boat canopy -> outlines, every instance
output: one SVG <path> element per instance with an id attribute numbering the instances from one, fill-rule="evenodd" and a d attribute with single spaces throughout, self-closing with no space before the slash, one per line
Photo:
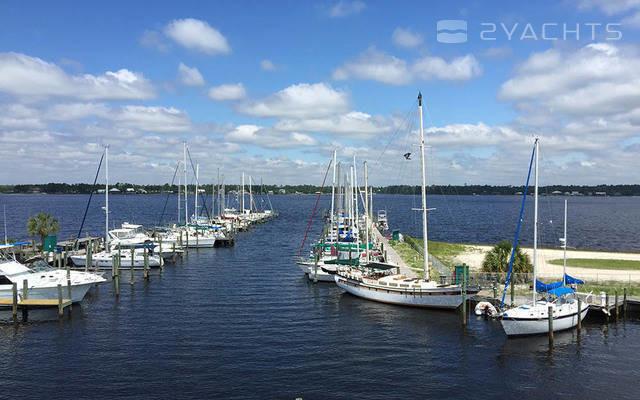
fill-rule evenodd
<path id="1" fill-rule="evenodd" d="M 353 258 L 349 259 L 343 259 L 327 260 L 323 262 L 326 264 L 333 264 L 344 265 L 359 266 L 359 259 L 357 258 Z"/>
<path id="2" fill-rule="evenodd" d="M 366 263 L 365 267 L 373 269 L 386 270 L 395 269 L 399 267 L 397 265 L 382 263 L 376 262 L 372 262 L 367 264 Z"/>
<path id="3" fill-rule="evenodd" d="M 560 287 L 563 286 L 563 282 L 561 281 L 554 282 L 549 284 L 546 284 L 537 280 L 536 281 L 536 291 L 541 292 L 548 292 L 552 290 Z"/>
<path id="4" fill-rule="evenodd" d="M 559 297 L 567 294 L 572 293 L 575 291 L 573 289 L 565 286 L 562 286 L 557 288 L 549 290 L 548 293 L 555 296 Z"/>
<path id="5" fill-rule="evenodd" d="M 584 281 L 570 276 L 567 274 L 565 274 L 565 280 L 566 284 L 584 284 Z"/>

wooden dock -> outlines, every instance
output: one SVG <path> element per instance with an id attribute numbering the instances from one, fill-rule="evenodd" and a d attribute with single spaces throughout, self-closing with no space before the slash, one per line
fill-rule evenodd
<path id="1" fill-rule="evenodd" d="M 63 298 L 63 288 L 61 284 L 57 284 L 57 299 L 35 299 L 29 298 L 29 292 L 27 286 L 27 280 L 23 280 L 22 296 L 18 295 L 17 283 L 12 283 L 12 298 L 0 298 L 0 306 L 12 306 L 12 312 L 15 322 L 17 315 L 18 308 L 22 310 L 23 315 L 26 315 L 30 308 L 45 308 L 58 307 L 58 318 L 62 317 L 64 314 L 64 309 L 68 307 L 71 311 L 73 301 L 71 298 L 71 288 L 70 284 L 66 287 L 68 298 Z"/>
<path id="2" fill-rule="evenodd" d="M 380 233 L 377 227 L 373 226 L 372 232 L 374 241 L 379 241 L 382 245 L 384 250 L 385 258 L 385 262 L 396 265 L 400 268 L 400 273 L 410 278 L 416 278 L 417 276 L 415 272 L 408 266 L 400 256 L 393 248 L 389 242 L 389 240 Z"/>

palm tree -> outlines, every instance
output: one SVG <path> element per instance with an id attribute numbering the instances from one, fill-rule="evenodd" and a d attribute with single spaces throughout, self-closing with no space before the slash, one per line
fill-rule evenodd
<path id="1" fill-rule="evenodd" d="M 495 245 L 486 255 L 482 265 L 483 272 L 494 272 L 504 273 L 508 271 L 512 248 L 512 244 L 508 241 L 504 241 Z M 533 271 L 533 267 L 528 255 L 522 252 L 519 246 L 516 246 L 516 252 L 512 269 L 512 273 L 529 273 Z"/>
<path id="2" fill-rule="evenodd" d="M 41 240 L 42 246 L 44 246 L 44 241 L 45 237 L 51 234 L 59 231 L 59 226 L 58 219 L 51 217 L 51 215 L 47 213 L 39 213 L 34 216 L 30 217 L 28 221 L 27 228 L 29 234 L 35 236 L 40 236 Z"/>

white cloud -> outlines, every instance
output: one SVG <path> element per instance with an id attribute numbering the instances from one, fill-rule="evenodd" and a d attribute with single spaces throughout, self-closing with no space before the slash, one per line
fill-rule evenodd
<path id="1" fill-rule="evenodd" d="M 372 116 L 368 114 L 356 111 L 351 112 L 330 117 L 324 118 L 286 119 L 277 122 L 273 127 L 276 129 L 287 131 L 324 132 L 328 132 L 338 136 L 359 139 L 368 139 L 380 133 L 388 132 L 392 130 L 391 121 L 380 116 Z"/>
<path id="2" fill-rule="evenodd" d="M 111 118 L 121 127 L 137 129 L 144 131 L 168 133 L 173 132 L 184 132 L 189 131 L 192 127 L 192 123 L 186 112 L 171 107 L 147 106 L 135 106 L 129 105 L 123 107 L 114 114 Z"/>
<path id="3" fill-rule="evenodd" d="M 406 85 L 418 80 L 430 80 L 435 79 L 455 81 L 466 81 L 481 75 L 482 69 L 476 58 L 471 54 L 455 58 L 448 62 L 442 58 L 433 56 L 426 56 L 418 59 L 411 63 L 399 58 L 380 52 L 374 48 L 370 48 L 333 71 L 333 78 L 337 80 L 358 79 L 372 80 L 391 85 Z"/>
<path id="4" fill-rule="evenodd" d="M 261 100 L 245 102 L 237 106 L 237 110 L 242 113 L 253 116 L 260 117 L 303 118 L 318 117 L 323 117 L 346 111 L 350 104 L 349 98 L 346 92 L 333 89 L 330 85 L 323 83 L 310 84 L 306 83 L 300 83 L 302 84 L 292 85 L 275 93 Z"/>
<path id="5" fill-rule="evenodd" d="M 80 120 L 89 117 L 109 118 L 111 114 L 111 108 L 107 105 L 103 103 L 59 103 L 53 105 L 46 110 L 43 114 L 47 120 L 56 121 L 67 121 Z"/>
<path id="6" fill-rule="evenodd" d="M 169 52 L 169 46 L 159 32 L 152 30 L 145 30 L 140 37 L 138 41 L 142 46 L 160 51 L 161 52 Z"/>
<path id="7" fill-rule="evenodd" d="M 205 84 L 204 78 L 196 67 L 191 68 L 180 62 L 178 69 L 178 78 L 182 84 L 189 86 L 201 86 Z"/>
<path id="8" fill-rule="evenodd" d="M 342 18 L 358 14 L 366 9 L 366 4 L 363 2 L 358 0 L 352 1 L 340 0 L 328 9 L 328 15 L 333 18 Z"/>
<path id="9" fill-rule="evenodd" d="M 236 83 L 234 84 L 225 84 L 215 87 L 211 87 L 208 92 L 209 97 L 214 100 L 221 101 L 228 101 L 239 100 L 246 97 L 246 91 L 242 83 Z"/>
<path id="10" fill-rule="evenodd" d="M 313 146 L 317 144 L 317 140 L 308 135 L 296 132 L 283 132 L 254 125 L 239 125 L 232 131 L 225 136 L 225 139 L 231 142 L 255 145 L 265 148 L 271 149 L 294 148 L 308 146 Z"/>
<path id="11" fill-rule="evenodd" d="M 261 68 L 266 71 L 275 71 L 277 68 L 275 64 L 271 61 L 267 59 L 265 59 L 260 62 L 260 64 Z"/>
<path id="12" fill-rule="evenodd" d="M 105 100 L 142 100 L 155 97 L 156 93 L 152 84 L 141 74 L 122 69 L 115 72 L 108 71 L 100 75 L 69 75 L 56 65 L 37 58 L 18 53 L 0 53 L 0 91 L 12 95 L 18 96 L 49 97 L 53 96 L 70 97 L 88 100 L 100 99 Z"/>
<path id="13" fill-rule="evenodd" d="M 208 54 L 229 54 L 231 50 L 226 38 L 217 30 L 204 21 L 187 17 L 186 19 L 177 19 L 172 21 L 165 27 L 164 32 L 172 40 L 188 49 L 202 52 Z"/>
<path id="14" fill-rule="evenodd" d="M 400 28 L 396 28 L 392 35 L 392 40 L 395 45 L 402 47 L 411 48 L 419 46 L 423 43 L 423 38 L 420 34 L 413 32 L 409 29 Z"/>

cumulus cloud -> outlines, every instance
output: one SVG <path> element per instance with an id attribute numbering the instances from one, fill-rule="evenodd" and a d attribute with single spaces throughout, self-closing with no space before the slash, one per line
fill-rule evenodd
<path id="1" fill-rule="evenodd" d="M 330 85 L 323 83 L 310 84 L 302 83 L 287 87 L 263 99 L 244 102 L 237 106 L 237 111 L 244 114 L 260 117 L 302 118 L 330 116 L 347 110 L 350 104 L 349 96 L 343 91 L 333 89 Z"/>
<path id="2" fill-rule="evenodd" d="M 188 86 L 201 86 L 205 84 L 204 78 L 203 77 L 198 69 L 194 67 L 189 67 L 184 64 L 181 61 L 178 67 L 178 78 L 181 83 Z"/>
<path id="3" fill-rule="evenodd" d="M 213 100 L 222 101 L 231 101 L 243 99 L 246 95 L 246 91 L 242 83 L 236 83 L 234 84 L 225 84 L 215 87 L 211 87 L 208 92 L 208 96 Z"/>
<path id="4" fill-rule="evenodd" d="M 432 56 L 426 56 L 417 59 L 411 63 L 403 59 L 381 52 L 374 48 L 370 48 L 353 59 L 333 70 L 333 78 L 337 80 L 357 79 L 372 80 L 391 85 L 406 85 L 418 80 L 430 80 L 435 79 L 453 81 L 466 81 L 481 75 L 482 69 L 476 58 L 470 54 L 447 61 L 440 57 Z"/>
<path id="5" fill-rule="evenodd" d="M 216 29 L 210 26 L 207 22 L 193 18 L 177 19 L 170 22 L 164 29 L 164 34 L 177 43 L 188 49 L 201 52 L 212 55 L 215 54 L 227 54 L 231 52 L 231 48 L 228 43 L 226 38 Z"/>
<path id="6" fill-rule="evenodd" d="M 402 47 L 411 48 L 419 46 L 423 43 L 423 36 L 408 29 L 400 28 L 396 28 L 392 35 L 392 40 L 395 45 Z"/>
<path id="7" fill-rule="evenodd" d="M 366 9 L 366 4 L 363 2 L 358 0 L 352 1 L 341 0 L 336 3 L 330 7 L 328 11 L 328 15 L 332 18 L 342 18 L 358 14 Z"/>
<path id="8" fill-rule="evenodd" d="M 294 148 L 308 146 L 313 146 L 317 144 L 317 140 L 306 134 L 295 132 L 283 132 L 255 125 L 240 125 L 225 136 L 225 139 L 231 142 L 255 145 L 265 148 L 272 149 Z"/>
<path id="9" fill-rule="evenodd" d="M 156 93 L 155 88 L 142 74 L 123 69 L 114 72 L 108 71 L 100 75 L 69 75 L 58 66 L 38 58 L 19 53 L 0 53 L 0 92 L 16 96 L 53 97 L 51 96 L 70 97 L 87 100 L 143 100 L 155 97 Z"/>
<path id="10" fill-rule="evenodd" d="M 135 106 L 129 105 L 121 108 L 112 118 L 122 127 L 138 129 L 143 131 L 160 132 L 168 133 L 171 132 L 186 132 L 192 128 L 192 124 L 190 119 L 186 112 L 171 107 L 147 106 Z"/>
<path id="11" fill-rule="evenodd" d="M 328 132 L 341 137 L 346 137 L 356 139 L 368 139 L 380 133 L 388 132 L 392 130 L 392 125 L 390 119 L 379 116 L 372 116 L 366 113 L 355 111 L 330 117 L 324 118 L 284 119 L 277 122 L 274 126 L 275 129 L 287 131 L 324 132 Z"/>

